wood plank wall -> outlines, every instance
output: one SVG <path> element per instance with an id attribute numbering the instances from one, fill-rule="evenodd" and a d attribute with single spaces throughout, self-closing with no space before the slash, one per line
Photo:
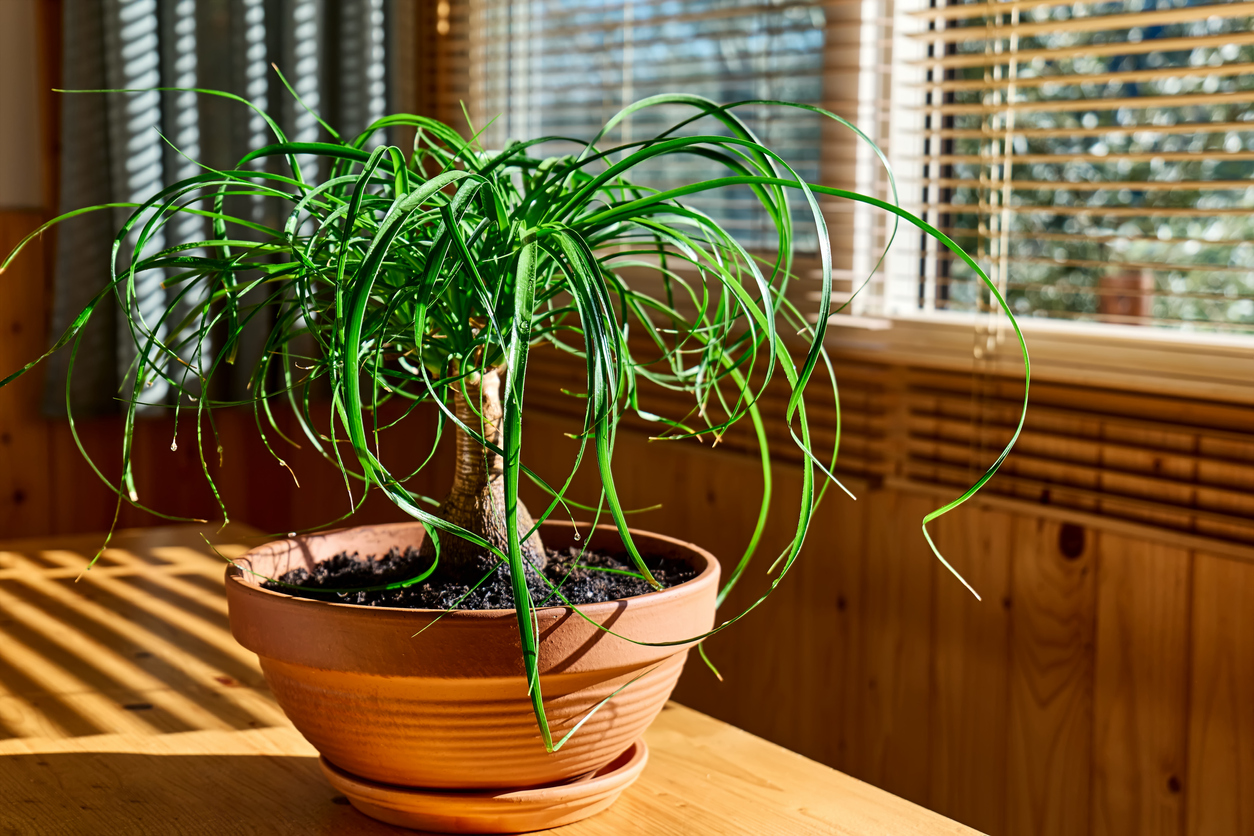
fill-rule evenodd
<path id="1" fill-rule="evenodd" d="M 720 683 L 695 659 L 676 693 L 679 700 L 992 834 L 1230 834 L 1254 832 L 1254 646 L 1254 564 L 1234 557 L 1162 544 L 1148 528 L 1139 537 L 1035 514 L 1030 505 L 970 504 L 936 524 L 936 543 L 984 597 L 978 602 L 933 559 L 916 526 L 941 496 L 852 482 L 857 503 L 833 492 L 825 501 L 802 556 L 767 604 L 706 646 L 726 681 Z M 627 431 L 616 449 L 616 478 L 628 506 L 662 503 L 663 509 L 640 516 L 640 525 L 693 540 L 731 562 L 746 541 L 756 509 L 760 476 L 753 458 L 686 445 L 664 445 Z M 757 568 L 726 603 L 728 616 L 748 605 L 764 588 L 761 571 L 788 537 L 801 478 L 793 465 L 776 468 L 776 512 Z M 562 418 L 532 416 L 526 432 L 540 473 L 556 477 L 575 449 Z"/>

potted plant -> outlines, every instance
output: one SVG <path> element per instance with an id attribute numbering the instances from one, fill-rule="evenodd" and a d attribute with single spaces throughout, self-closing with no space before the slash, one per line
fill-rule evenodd
<path id="1" fill-rule="evenodd" d="M 137 410 L 156 381 L 174 393 L 173 406 L 202 416 L 223 403 L 211 396 L 214 375 L 240 358 L 240 337 L 249 328 L 264 332 L 264 349 L 252 361 L 250 395 L 269 449 L 276 402 L 288 402 L 305 439 L 362 490 L 380 490 L 415 521 L 280 538 L 237 559 L 226 573 L 232 631 L 258 657 L 276 698 L 300 731 L 322 752 L 325 774 L 364 812 L 393 823 L 451 832 L 517 832 L 568 823 L 605 808 L 640 773 L 647 755 L 640 736 L 670 694 L 690 649 L 759 605 L 715 623 L 715 610 L 749 565 L 770 509 L 770 456 L 758 399 L 775 378 L 784 379 L 791 437 L 802 453 L 803 489 L 794 536 L 773 567 L 772 590 L 789 570 L 832 473 L 836 451 L 815 451 L 806 418 L 806 387 L 815 373 L 833 374 L 822 345 L 831 309 L 831 259 L 819 196 L 871 203 L 935 237 L 977 271 L 1007 315 L 1006 303 L 978 266 L 944 234 L 889 202 L 803 181 L 735 115 L 737 106 L 804 107 L 775 101 L 722 106 L 692 95 L 646 98 L 622 111 L 574 157 L 537 158 L 541 137 L 493 152 L 438 121 L 414 115 L 386 116 L 355 139 L 291 143 L 267 116 L 277 141 L 250 153 L 231 171 L 210 170 L 166 188 L 138 206 L 117 234 L 110 283 L 48 352 L 74 344 L 93 311 L 113 298 L 128 315 L 137 355 L 129 390 L 120 497 L 135 502 L 129 443 Z M 613 481 L 614 432 L 627 409 L 655 423 L 666 438 L 713 437 L 748 417 L 761 449 L 765 491 L 752 542 L 725 576 L 714 557 L 696 546 L 630 528 Z M 524 465 L 522 423 L 529 351 L 542 344 L 580 358 L 586 369 L 586 407 L 576 463 L 594 458 L 603 489 L 598 506 L 581 506 L 606 525 L 564 523 L 570 483 L 547 486 Z M 457 441 L 457 475 L 443 502 L 415 495 L 378 447 L 381 408 L 388 402 L 432 404 Z M 694 194 L 735 187 L 753 197 L 774 225 L 776 243 L 769 254 L 749 251 L 717 221 L 686 202 Z M 796 212 L 814 229 L 823 285 L 812 319 L 789 302 Z M 659 160 L 702 158 L 722 165 L 726 176 L 659 191 L 633 183 L 632 172 Z M 657 106 L 686 109 L 689 117 L 651 139 L 605 148 L 601 138 L 632 113 Z M 144 317 L 136 296 L 136 276 L 159 270 L 178 293 L 156 322 Z M 171 217 L 201 215 L 212 230 L 203 240 L 162 247 L 151 242 Z M 654 416 L 640 398 L 650 385 L 690 394 L 693 409 L 685 416 Z M 231 212 L 241 199 L 285 207 L 273 226 Z M 518 498 L 524 473 L 542 485 L 552 500 L 532 514 Z M 384 131 L 402 126 L 417 130 L 411 151 L 376 143 Z M 306 180 L 301 164 L 314 156 L 324 176 Z M 319 426 L 311 402 L 330 403 L 330 419 Z M 979 483 L 933 517 L 968 499 L 996 468 Z"/>

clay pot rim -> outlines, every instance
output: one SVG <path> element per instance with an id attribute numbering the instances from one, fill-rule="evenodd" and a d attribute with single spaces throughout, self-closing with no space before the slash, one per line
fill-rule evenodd
<path id="1" fill-rule="evenodd" d="M 232 560 L 226 571 L 226 582 L 238 584 L 242 592 L 248 595 L 260 595 L 294 602 L 299 605 L 319 605 L 355 611 L 366 611 L 393 618 L 399 616 L 428 617 L 434 614 L 453 620 L 473 619 L 516 618 L 516 609 L 461 609 L 451 610 L 399 607 L 383 607 L 306 598 L 264 588 L 260 581 L 253 583 L 245 579 L 245 571 L 236 564 L 256 553 L 281 543 L 297 541 L 305 537 L 318 537 L 349 532 L 357 528 L 415 526 L 422 526 L 418 521 L 376 524 L 325 530 L 295 537 L 279 538 L 256 547 Z M 674 598 L 687 597 L 702 587 L 716 583 L 720 570 L 719 563 L 712 553 L 692 543 L 662 534 L 640 529 L 628 528 L 633 537 L 658 540 L 674 545 L 688 558 L 699 558 L 703 563 L 696 576 L 673 587 L 632 596 L 600 602 L 539 607 L 532 611 L 536 616 L 555 615 L 576 609 L 590 617 L 601 615 L 610 616 L 627 604 L 664 606 Z M 565 520 L 547 520 L 541 524 L 541 529 L 574 528 L 576 524 Z M 617 534 L 619 529 L 614 524 L 598 524 L 594 530 Z"/>

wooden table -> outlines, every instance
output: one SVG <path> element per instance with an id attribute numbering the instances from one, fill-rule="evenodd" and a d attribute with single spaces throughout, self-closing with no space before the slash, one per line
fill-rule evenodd
<path id="1" fill-rule="evenodd" d="M 333 791 L 320 774 L 314 749 L 294 730 L 268 692 L 254 656 L 235 643 L 228 630 L 222 557 L 213 555 L 196 526 L 122 531 L 96 567 L 75 581 L 103 535 L 56 537 L 0 543 L 0 834 L 20 836 L 154 834 L 386 834 L 411 833 L 367 819 Z M 565 836 L 638 833 L 653 836 L 711 834 L 970 834 L 966 827 L 695 711 L 670 703 L 647 734 L 652 758 L 643 776 L 609 812 L 559 831 Z M 222 531 L 202 529 L 222 554 L 235 557 L 258 539 L 255 531 L 234 526 Z"/>

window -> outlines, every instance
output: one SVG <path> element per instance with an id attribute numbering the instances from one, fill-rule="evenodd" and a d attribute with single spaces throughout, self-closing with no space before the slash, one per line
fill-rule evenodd
<path id="1" fill-rule="evenodd" d="M 908 8 L 898 15 L 897 93 L 895 139 L 899 171 L 923 213 L 979 258 L 1019 316 L 1217 331 L 1254 332 L 1254 39 L 1254 3 L 1156 0 L 1080 3 L 1021 0 L 1006 3 L 966 2 Z M 912 259 L 896 260 L 891 311 L 987 311 L 988 299 L 972 270 L 927 240 Z"/>
<path id="2" fill-rule="evenodd" d="M 893 152 L 903 200 L 980 256 L 1019 314 L 1058 319 L 1254 331 L 1254 258 L 1249 210 L 1254 209 L 1254 81 L 1251 3 L 1178 0 L 1063 3 L 1046 0 L 936 4 L 868 0 L 862 4 L 772 3 L 748 0 L 513 2 L 482 0 L 471 5 L 472 72 L 480 81 L 468 92 L 480 119 L 496 119 L 485 134 L 493 145 L 517 136 L 554 135 L 586 139 L 624 104 L 663 91 L 695 92 L 717 100 L 780 98 L 821 104 L 850 117 Z M 861 311 L 890 314 L 988 309 L 973 272 L 912 231 L 899 238 L 888 275 L 874 277 Z M 818 117 L 763 108 L 750 114 L 755 128 L 807 176 L 850 180 L 838 165 Z M 847 265 L 852 286 L 860 283 L 884 240 L 883 220 L 864 208 L 844 207 L 860 231 Z M 705 208 L 758 244 L 767 244 L 765 222 L 744 193 L 705 197 Z M 858 186 L 888 192 L 872 156 L 847 143 L 840 150 L 856 157 Z M 612 143 L 647 137 L 655 123 L 637 118 L 608 137 Z M 715 173 L 694 169 L 649 171 L 652 186 Z M 572 143 L 552 142 L 544 153 L 569 152 Z"/>
<path id="3" fill-rule="evenodd" d="M 533 0 L 463 0 L 441 5 L 440 45 L 455 70 L 441 89 L 442 114 L 457 121 L 463 100 L 478 127 L 495 117 L 485 136 L 492 146 L 521 135 L 560 134 L 585 139 L 625 103 L 661 91 L 695 92 L 723 101 L 760 95 L 817 103 L 857 123 L 892 158 L 901 204 L 952 235 L 978 258 L 1009 299 L 1030 337 L 1036 376 L 1100 385 L 1249 400 L 1254 384 L 1254 220 L 1254 47 L 1254 3 L 1187 0 L 1117 0 L 1113 2 L 891 0 L 797 3 L 750 0 Z M 1004 317 L 993 311 L 971 272 L 911 226 L 902 224 L 886 262 L 877 264 L 891 228 L 883 212 L 865 206 L 824 201 L 836 268 L 833 303 L 846 306 L 829 332 L 832 345 L 871 354 L 885 361 L 1019 374 L 1023 363 Z M 754 126 L 807 176 L 891 199 L 888 181 L 873 153 L 842 128 L 762 110 Z M 759 246 L 769 246 L 764 219 L 754 214 L 744 195 L 712 196 L 703 207 Z M 610 140 L 647 136 L 651 125 L 640 120 Z M 658 185 L 705 171 L 652 171 Z M 803 279 L 817 279 L 817 271 L 798 260 Z M 575 146 L 556 142 L 543 149 L 553 154 Z"/>

